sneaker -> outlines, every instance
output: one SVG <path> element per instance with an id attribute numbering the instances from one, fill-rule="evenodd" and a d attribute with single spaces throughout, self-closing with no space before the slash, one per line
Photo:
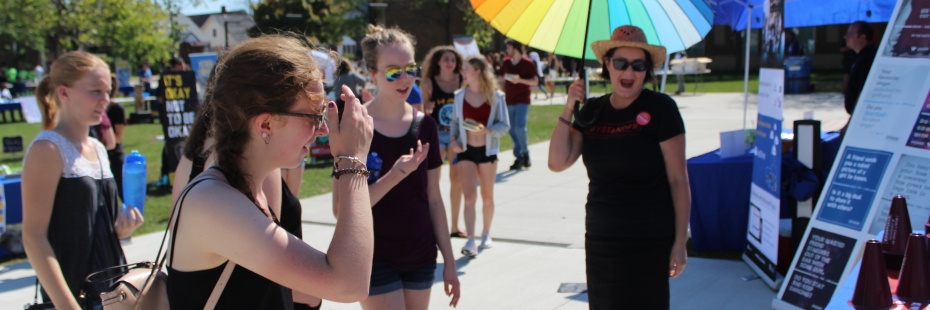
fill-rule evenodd
<path id="1" fill-rule="evenodd" d="M 516 159 L 513 165 L 511 167 L 510 165 L 510 170 L 519 170 L 523 168 L 524 166 L 523 157 Z"/>
<path id="2" fill-rule="evenodd" d="M 531 167 L 532 164 L 531 163 L 530 158 L 528 153 L 524 155 L 522 159 L 523 159 L 523 166 L 527 168 Z"/>
<path id="3" fill-rule="evenodd" d="M 485 249 L 492 248 L 493 246 L 493 242 L 489 234 L 485 233 L 482 236 L 481 244 L 479 248 L 481 249 Z"/>
<path id="4" fill-rule="evenodd" d="M 462 254 L 471 258 L 476 258 L 476 257 L 478 253 L 478 247 L 474 244 L 474 240 L 468 240 L 466 244 L 462 249 L 461 252 Z"/>

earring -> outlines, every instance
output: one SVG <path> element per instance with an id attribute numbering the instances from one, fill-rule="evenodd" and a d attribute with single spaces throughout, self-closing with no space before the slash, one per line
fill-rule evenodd
<path id="1" fill-rule="evenodd" d="M 268 137 L 268 134 L 263 132 L 262 135 L 263 138 L 265 138 L 264 141 L 265 145 L 270 144 L 270 137 Z"/>

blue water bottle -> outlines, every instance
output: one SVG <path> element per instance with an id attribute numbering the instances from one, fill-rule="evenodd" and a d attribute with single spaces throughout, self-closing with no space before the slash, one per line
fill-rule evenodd
<path id="1" fill-rule="evenodd" d="M 370 173 L 368 180 L 368 184 L 370 185 L 377 181 L 380 176 L 382 165 L 382 160 L 376 152 L 372 152 L 368 154 L 366 166 Z"/>
<path id="2" fill-rule="evenodd" d="M 138 209 L 140 213 L 144 215 L 144 204 L 146 196 L 147 184 L 146 157 L 134 149 L 129 155 L 125 156 L 123 168 L 123 177 L 124 209 L 127 205 Z"/>

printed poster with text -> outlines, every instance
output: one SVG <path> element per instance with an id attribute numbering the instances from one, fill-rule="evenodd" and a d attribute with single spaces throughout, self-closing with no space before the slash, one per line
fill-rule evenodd
<path id="1" fill-rule="evenodd" d="M 766 0 L 764 5 L 765 17 L 764 27 L 762 33 L 763 44 L 758 95 L 758 117 L 755 142 L 753 152 L 754 156 L 749 211 L 749 222 L 747 226 L 747 246 L 742 259 L 772 288 L 776 288 L 781 278 L 776 269 L 778 248 L 780 207 L 782 142 L 781 138 L 783 115 L 784 87 L 784 34 L 783 23 L 784 4 L 782 0 Z"/>
<path id="2" fill-rule="evenodd" d="M 206 88 L 210 75 L 217 60 L 217 53 L 199 53 L 189 54 L 189 56 L 192 71 L 195 72 L 198 90 L 199 99 L 203 99 L 206 92 Z"/>
<path id="3" fill-rule="evenodd" d="M 769 69 L 763 68 L 760 72 L 759 95 L 759 108 L 755 142 L 753 151 L 754 155 L 750 202 L 750 212 L 747 235 L 747 248 L 742 258 L 771 286 L 775 288 L 779 276 L 776 270 L 778 248 L 780 204 L 781 164 L 782 152 L 781 138 L 783 114 L 783 93 L 784 73 L 783 69 Z"/>
<path id="4" fill-rule="evenodd" d="M 194 71 L 166 71 L 161 76 L 157 93 L 158 100 L 164 103 L 159 106 L 160 121 L 163 131 L 165 144 L 164 161 L 167 171 L 174 171 L 182 155 L 183 141 L 188 136 L 195 119 L 196 113 L 199 107 L 195 75 Z"/>
<path id="5" fill-rule="evenodd" d="M 839 290 L 838 285 L 859 276 L 851 270 L 861 259 L 864 244 L 884 229 L 892 198 L 902 194 L 907 200 L 912 227 L 918 230 L 930 215 L 930 79 L 930 0 L 903 0 L 898 2 L 883 36 L 875 59 L 849 122 L 845 136 L 811 220 L 777 297 L 773 303 L 774 309 L 853 309 L 846 302 L 851 299 L 850 290 Z"/>

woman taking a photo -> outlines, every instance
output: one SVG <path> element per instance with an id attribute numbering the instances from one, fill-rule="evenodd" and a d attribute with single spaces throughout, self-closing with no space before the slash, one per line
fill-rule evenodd
<path id="1" fill-rule="evenodd" d="M 498 90 L 496 81 L 493 75 L 493 69 L 482 56 L 472 56 L 467 59 L 462 71 L 465 87 L 455 93 L 454 102 L 455 111 L 452 122 L 452 148 L 457 154 L 460 178 L 465 198 L 465 218 L 468 240 L 462 250 L 462 254 L 472 257 L 477 256 L 478 250 L 492 247 L 492 240 L 490 236 L 490 229 L 494 211 L 493 189 L 496 180 L 497 164 L 497 154 L 500 148 L 500 137 L 508 133 L 510 126 L 504 93 Z M 482 201 L 483 228 L 480 248 L 475 243 L 476 207 L 478 183 L 480 184 Z"/>
<path id="2" fill-rule="evenodd" d="M 686 246 L 688 221 L 690 214 L 690 195 L 685 156 L 685 127 L 675 101 L 666 95 L 643 88 L 645 82 L 654 82 L 653 71 L 663 62 L 666 48 L 648 44 L 642 30 L 634 26 L 622 26 L 615 29 L 610 39 L 594 42 L 591 47 L 603 65 L 603 78 L 611 83 L 613 93 L 587 100 L 574 122 L 570 122 L 575 104 L 585 99 L 584 82 L 578 79 L 569 89 L 568 100 L 552 136 L 548 164 L 551 171 L 562 171 L 574 164 L 581 155 L 590 181 L 586 209 L 586 257 L 589 304 L 592 309 L 640 308 L 669 309 L 669 278 L 680 276 L 687 262 Z"/>
<path id="3" fill-rule="evenodd" d="M 184 147 L 185 152 L 179 161 L 175 175 L 172 192 L 172 206 L 189 182 L 194 179 L 208 167 L 213 165 L 215 158 L 211 151 L 214 142 L 210 132 L 210 127 L 212 123 L 212 108 L 208 99 L 201 107 L 191 129 L 190 136 L 186 139 Z M 279 225 L 286 231 L 299 239 L 303 238 L 301 222 L 302 207 L 295 191 L 290 189 L 293 186 L 299 186 L 300 179 L 295 177 L 295 181 L 287 182 L 286 167 L 278 171 L 273 171 L 262 184 L 269 206 L 275 210 L 280 210 Z M 321 305 L 321 299 L 294 291 L 294 309 L 319 309 Z M 293 169 L 291 174 L 297 174 L 298 169 Z M 321 130 L 319 134 L 326 134 Z M 169 229 L 174 226 L 169 224 Z"/>
<path id="4" fill-rule="evenodd" d="M 177 219 L 173 227 L 168 260 L 168 294 L 172 309 L 200 309 L 205 305 L 223 271 L 230 266 L 231 274 L 216 304 L 216 309 L 293 309 L 291 290 L 335 301 L 354 302 L 367 296 L 373 245 L 368 192 L 364 183 L 367 173 L 363 162 L 348 158 L 364 158 L 367 153 L 372 133 L 371 119 L 350 90 L 344 88 L 345 111 L 340 121 L 334 102 L 326 103 L 320 69 L 304 44 L 299 39 L 277 35 L 265 35 L 239 44 L 217 63 L 208 94 L 212 123 L 214 164 L 189 183 L 187 196 L 178 197 Z M 279 226 L 277 214 L 281 214 L 280 206 L 272 205 L 262 183 L 281 168 L 297 166 L 309 151 L 308 146 L 317 136 L 331 134 L 330 147 L 336 158 L 333 181 L 335 208 L 339 210 L 334 236 L 327 253 L 316 250 Z M 325 122 L 326 117 L 331 120 L 331 129 Z"/>
<path id="5" fill-rule="evenodd" d="M 453 110 L 453 93 L 461 87 L 463 79 L 461 72 L 462 66 L 462 57 L 453 46 L 437 46 L 430 50 L 425 59 L 421 84 L 422 95 L 425 99 L 424 110 L 431 116 L 438 126 L 440 158 L 444 161 L 448 158 L 451 162 L 449 168 L 451 213 L 451 236 L 462 238 L 467 236 L 459 227 L 459 215 L 461 207 L 462 189 L 459 179 L 458 173 L 450 143 L 450 132 Z"/>
<path id="6" fill-rule="evenodd" d="M 98 57 L 88 53 L 76 51 L 64 54 L 55 61 L 37 88 L 37 99 L 43 115 L 43 131 L 38 134 L 25 155 L 22 178 L 23 216 L 23 240 L 27 256 L 43 289 L 43 299 L 47 302 L 51 301 L 57 309 L 93 309 L 101 304 L 100 295 L 111 283 L 84 284 L 89 273 L 125 263 L 125 258 L 118 239 L 130 237 L 134 230 L 144 222 L 139 211 L 130 205 L 127 210 L 119 207 L 117 186 L 110 168 L 106 150 L 101 142 L 88 137 L 88 128 L 101 122 L 110 97 L 111 79 L 108 65 Z"/>
<path id="7" fill-rule="evenodd" d="M 445 210 L 439 188 L 439 170 L 443 162 L 439 157 L 437 128 L 433 119 L 415 110 L 406 101 L 419 71 L 414 58 L 413 39 L 400 29 L 385 29 L 369 25 L 369 33 L 361 42 L 365 63 L 378 90 L 377 95 L 366 106 L 374 122 L 374 136 L 371 143 L 371 157 L 376 153 L 383 163 L 381 177 L 369 179 L 371 198 L 371 212 L 374 222 L 375 247 L 370 286 L 369 297 L 361 302 L 363 309 L 427 309 L 436 269 L 437 246 L 445 262 L 443 274 L 445 293 L 453 298 L 449 305 L 456 306 L 459 296 L 459 285 L 455 261 L 452 251 Z"/>

